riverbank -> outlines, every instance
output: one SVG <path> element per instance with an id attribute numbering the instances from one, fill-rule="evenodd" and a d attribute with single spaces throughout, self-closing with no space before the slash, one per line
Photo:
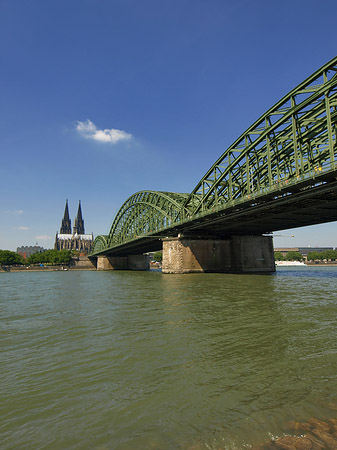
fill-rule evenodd
<path id="1" fill-rule="evenodd" d="M 10 267 L 2 268 L 0 269 L 0 273 L 17 272 L 61 272 L 85 270 L 96 270 L 96 268 L 94 267 L 73 267 L 63 266 L 59 267 L 59 266 L 34 267 L 29 267 L 23 266 L 25 267 Z"/>
<path id="2" fill-rule="evenodd" d="M 81 259 L 72 261 L 69 265 L 59 264 L 61 265 L 35 265 L 27 266 L 29 265 L 17 266 L 10 266 L 0 267 L 0 273 L 17 272 L 42 272 L 65 271 L 77 271 L 81 270 L 90 271 L 96 271 L 96 268 L 91 261 L 87 258 L 82 257 Z M 161 265 L 158 263 L 150 263 L 150 269 L 161 269 Z"/>
<path id="3" fill-rule="evenodd" d="M 0 272 L 38 272 L 45 271 L 43 272 L 58 271 L 70 271 L 87 270 L 96 270 L 96 267 L 88 257 L 84 255 L 80 255 L 72 258 L 68 264 L 42 264 L 20 265 L 4 266 L 0 267 Z"/>
<path id="4" fill-rule="evenodd" d="M 58 266 L 8 266 L 4 268 L 0 268 L 0 273 L 17 272 L 44 272 L 65 271 L 82 271 L 80 270 L 91 271 L 96 270 L 96 268 L 95 267 L 83 266 L 69 266 L 62 265 Z"/>
<path id="5" fill-rule="evenodd" d="M 333 261 L 325 262 L 322 261 L 318 262 L 307 262 L 306 265 L 309 266 L 337 266 L 337 261 Z"/>
<path id="6" fill-rule="evenodd" d="M 333 267 L 337 267 L 337 261 L 330 261 L 326 262 L 322 261 L 317 262 L 313 261 L 302 263 L 304 262 L 294 261 L 276 261 L 275 264 L 279 267 L 314 267 Z"/>

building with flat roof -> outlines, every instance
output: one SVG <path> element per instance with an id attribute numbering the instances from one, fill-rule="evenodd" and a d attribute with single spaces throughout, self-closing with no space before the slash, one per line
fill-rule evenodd
<path id="1" fill-rule="evenodd" d="M 25 259 L 32 255 L 33 254 L 37 253 L 41 253 L 45 251 L 46 250 L 42 247 L 37 245 L 33 246 L 24 246 L 18 247 L 16 252 L 22 256 Z"/>

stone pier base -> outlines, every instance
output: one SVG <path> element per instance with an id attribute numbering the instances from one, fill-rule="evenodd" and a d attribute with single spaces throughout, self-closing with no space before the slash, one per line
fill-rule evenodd
<path id="1" fill-rule="evenodd" d="M 124 257 L 104 256 L 97 256 L 97 270 L 149 270 L 150 266 L 150 260 L 148 255 L 129 255 Z"/>
<path id="2" fill-rule="evenodd" d="M 232 265 L 233 271 L 242 273 L 255 272 L 255 273 L 262 272 L 275 272 L 275 264 L 273 242 L 272 236 L 231 236 L 232 248 Z"/>
<path id="3" fill-rule="evenodd" d="M 200 272 L 233 273 L 266 273 L 275 271 L 275 264 L 272 237 L 268 236 L 232 236 L 227 239 L 193 239 L 185 237 L 169 238 L 163 240 L 163 252 L 162 273 L 196 273 Z"/>

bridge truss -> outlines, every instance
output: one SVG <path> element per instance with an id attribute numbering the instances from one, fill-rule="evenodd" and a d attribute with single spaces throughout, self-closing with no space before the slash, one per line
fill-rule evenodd
<path id="1" fill-rule="evenodd" d="M 309 178 L 314 179 L 318 174 L 335 169 L 336 163 L 337 77 L 337 58 L 334 58 L 288 94 L 262 116 L 231 145 L 198 183 L 184 206 L 192 215 L 224 205 L 233 200 L 249 196 L 263 195 L 268 192 L 279 189 L 283 184 L 295 184 Z"/>
<path id="2" fill-rule="evenodd" d="M 266 202 L 289 205 L 291 197 L 298 201 L 307 202 L 312 191 L 318 202 L 325 198 L 331 202 L 335 201 L 335 191 L 326 186 L 336 185 L 337 119 L 337 57 L 335 57 L 285 96 L 264 114 L 231 145 L 207 172 L 190 194 L 169 193 L 148 191 L 139 192 L 130 197 L 121 207 L 107 236 L 98 236 L 95 240 L 92 254 L 99 254 L 111 250 L 121 248 L 131 242 L 142 241 L 146 238 L 148 243 L 159 235 L 166 236 L 181 230 L 212 229 L 213 233 L 229 232 L 231 227 L 240 231 L 240 226 L 234 223 L 252 218 L 252 206 L 258 214 L 259 208 L 265 212 Z M 274 230 L 275 225 L 264 220 L 264 225 L 254 226 L 252 221 L 251 232 L 269 232 Z M 296 222 L 292 226 L 321 222 L 309 217 L 306 223 Z M 337 215 L 325 215 L 321 221 L 337 220 Z M 289 227 L 291 220 L 283 223 L 278 218 L 279 224 L 278 229 Z M 219 226 L 227 221 L 229 225 Z"/>

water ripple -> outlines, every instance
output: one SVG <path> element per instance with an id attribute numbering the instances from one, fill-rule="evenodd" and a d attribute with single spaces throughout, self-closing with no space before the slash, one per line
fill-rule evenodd
<path id="1" fill-rule="evenodd" d="M 3 449 L 70 449 L 190 449 L 245 448 L 284 431 L 288 421 L 298 418 L 304 421 L 314 415 L 324 418 L 336 412 L 331 409 L 336 401 L 337 348 L 335 287 L 337 270 L 279 270 L 275 276 L 202 274 L 182 275 L 163 275 L 159 272 L 123 272 L 11 273 L 1 274 L 0 321 L 1 350 L 0 429 Z"/>

